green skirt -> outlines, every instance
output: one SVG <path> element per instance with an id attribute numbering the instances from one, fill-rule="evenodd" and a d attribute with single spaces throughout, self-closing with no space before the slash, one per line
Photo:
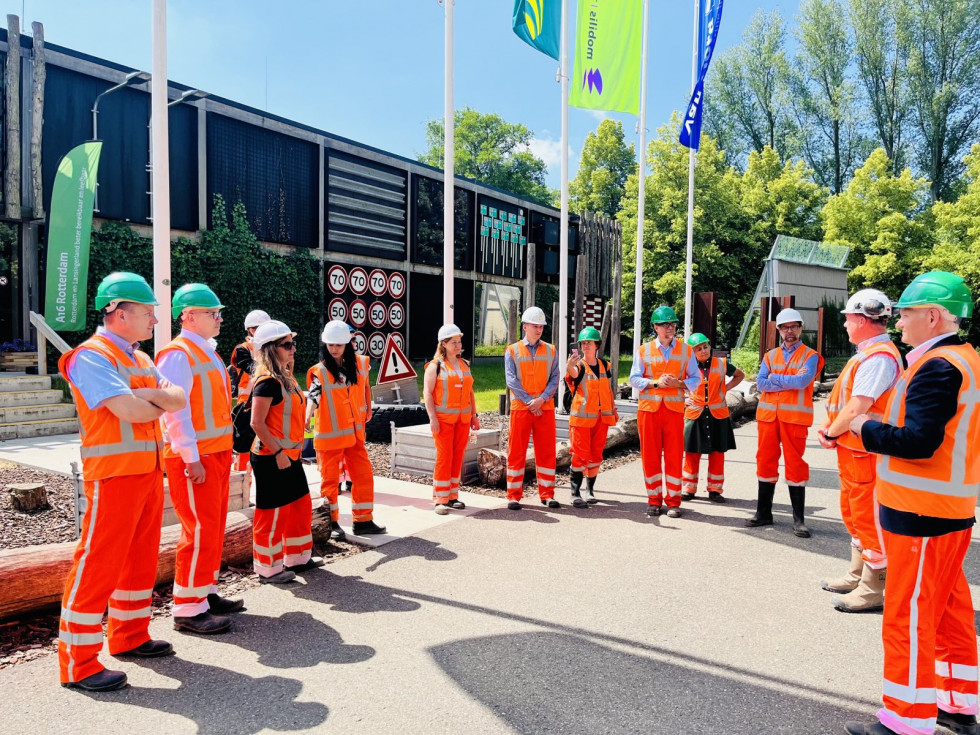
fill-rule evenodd
<path id="1" fill-rule="evenodd" d="M 685 421 L 684 440 L 684 448 L 686 452 L 701 454 L 708 454 L 714 452 L 726 452 L 736 448 L 733 426 L 730 418 L 716 419 L 706 408 L 698 419 Z"/>

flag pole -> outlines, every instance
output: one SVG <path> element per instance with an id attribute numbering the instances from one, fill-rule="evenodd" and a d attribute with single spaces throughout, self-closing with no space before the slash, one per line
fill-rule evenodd
<path id="1" fill-rule="evenodd" d="M 166 41 L 166 0 L 153 0 L 152 39 L 151 123 L 152 131 L 152 150 L 151 154 L 153 203 L 152 239 L 153 243 L 153 284 L 154 294 L 159 304 L 158 311 L 160 318 L 155 330 L 154 349 L 157 354 L 171 341 L 171 272 L 169 155 Z"/>
<path id="2" fill-rule="evenodd" d="M 453 93 L 454 57 L 454 0 L 442 0 L 445 7 L 445 27 L 444 136 L 444 208 L 443 221 L 444 243 L 444 277 L 443 281 L 444 323 L 455 323 L 454 314 L 454 140 L 454 104 Z"/>
<path id="3" fill-rule="evenodd" d="M 569 127 L 568 118 L 569 96 L 569 75 L 568 2 L 561 2 L 561 62 L 560 67 L 561 85 L 561 195 L 559 285 L 558 364 L 562 370 L 567 359 L 568 337 L 567 313 L 568 309 L 568 230 L 569 212 L 568 147 Z M 559 391 L 556 399 L 561 400 L 564 390 L 564 381 L 559 381 Z"/>
<path id="4" fill-rule="evenodd" d="M 686 266 L 685 291 L 685 314 L 684 333 L 685 337 L 691 335 L 692 307 L 693 236 L 694 214 L 694 193 L 696 160 L 695 151 L 699 141 L 692 141 L 689 150 L 689 177 L 687 229 Z M 697 82 L 698 66 L 698 40 L 700 15 L 699 10 L 699 0 L 694 0 L 694 24 L 692 58 L 692 95 Z"/>
<path id="5" fill-rule="evenodd" d="M 636 265 L 634 303 L 634 327 L 633 351 L 636 355 L 642 342 L 643 261 L 643 247 L 645 208 L 646 150 L 646 109 L 647 87 L 648 45 L 648 22 L 649 0 L 644 0 L 643 9 L 641 55 L 641 75 L 639 133 L 638 201 L 636 247 Z M 633 387 L 633 398 L 638 398 L 638 390 Z"/>

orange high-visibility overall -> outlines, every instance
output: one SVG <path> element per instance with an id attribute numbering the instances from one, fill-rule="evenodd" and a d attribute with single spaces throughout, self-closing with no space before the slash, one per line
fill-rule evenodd
<path id="1" fill-rule="evenodd" d="M 598 377 L 584 362 L 579 366 L 581 378 L 569 411 L 569 435 L 572 455 L 571 470 L 583 473 L 584 477 L 597 477 L 601 466 L 608 428 L 616 423 L 615 410 L 609 372 L 602 361 L 597 362 Z M 575 381 L 565 376 L 568 390 L 573 390 Z"/>
<path id="2" fill-rule="evenodd" d="M 458 498 L 462 464 L 469 434 L 472 411 L 471 397 L 473 386 L 473 379 L 468 362 L 460 358 L 454 368 L 447 363 L 439 365 L 432 396 L 440 429 L 434 436 L 436 455 L 433 477 L 433 498 L 436 505 L 445 504 Z"/>
<path id="3" fill-rule="evenodd" d="M 532 437 L 535 450 L 535 463 L 539 498 L 544 501 L 554 498 L 556 458 L 556 441 L 555 406 L 553 397 L 543 403 L 540 416 L 535 416 L 522 401 L 511 395 L 511 411 L 509 423 L 507 470 L 507 495 L 509 500 L 518 501 L 522 498 L 528 444 Z M 541 395 L 546 388 L 557 356 L 556 347 L 540 340 L 533 356 L 523 340 L 508 346 L 507 350 L 517 369 L 520 382 L 524 392 L 533 397 Z"/>

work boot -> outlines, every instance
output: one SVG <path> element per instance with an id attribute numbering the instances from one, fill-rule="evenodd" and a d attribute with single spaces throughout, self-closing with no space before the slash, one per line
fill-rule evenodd
<path id="1" fill-rule="evenodd" d="M 583 480 L 583 473 L 580 471 L 572 471 L 570 474 L 570 482 L 572 505 L 578 508 L 587 507 L 587 503 L 581 496 L 581 491 Z"/>
<path id="2" fill-rule="evenodd" d="M 386 533 L 386 527 L 377 525 L 372 519 L 367 521 L 355 521 L 353 524 L 353 533 L 356 535 L 378 535 Z"/>
<path id="3" fill-rule="evenodd" d="M 330 539 L 338 541 L 346 541 L 346 533 L 339 523 L 339 521 L 330 521 Z"/>
<path id="4" fill-rule="evenodd" d="M 676 507 L 672 507 L 667 510 L 667 516 L 671 518 L 677 518 L 681 517 L 683 511 Z"/>
<path id="5" fill-rule="evenodd" d="M 648 505 L 646 512 L 647 517 L 658 517 L 661 512 L 661 507 L 660 503 L 655 505 Z"/>
<path id="6" fill-rule="evenodd" d="M 259 582 L 263 584 L 285 584 L 295 581 L 296 576 L 294 572 L 285 569 L 271 576 L 258 576 Z"/>
<path id="7" fill-rule="evenodd" d="M 440 515 L 448 515 L 449 511 L 448 505 L 444 504 L 436 504 L 434 510 L 435 514 Z"/>
<path id="8" fill-rule="evenodd" d="M 722 493 L 718 491 L 708 491 L 708 500 L 713 503 L 722 504 L 726 502 L 724 497 Z"/>
<path id="9" fill-rule="evenodd" d="M 241 611 L 245 608 L 244 600 L 240 598 L 225 598 L 216 593 L 209 593 L 207 597 L 210 612 L 220 615 Z"/>
<path id="10" fill-rule="evenodd" d="M 594 489 L 596 480 L 596 476 L 586 478 L 586 483 L 583 492 L 583 497 L 589 505 L 596 504 L 598 501 L 594 494 Z"/>
<path id="11" fill-rule="evenodd" d="M 681 497 L 683 501 L 689 501 L 693 500 L 697 495 L 693 492 L 682 492 Z"/>
<path id="12" fill-rule="evenodd" d="M 546 499 L 540 499 L 541 504 L 553 509 L 560 508 L 560 503 L 554 497 Z"/>
<path id="13" fill-rule="evenodd" d="M 127 686 L 127 675 L 123 672 L 104 669 L 99 672 L 76 682 L 61 682 L 62 686 L 68 688 L 94 692 L 101 692 L 115 690 Z"/>
<path id="14" fill-rule="evenodd" d="M 851 545 L 851 554 L 850 567 L 848 572 L 845 576 L 821 581 L 821 585 L 824 590 L 835 593 L 842 594 L 848 593 L 856 588 L 861 579 L 861 574 L 864 567 L 864 563 L 861 550 Z"/>
<path id="15" fill-rule="evenodd" d="M 284 569 L 295 573 L 307 571 L 316 568 L 324 566 L 325 562 L 322 557 L 315 556 L 311 556 L 308 560 L 300 564 L 294 565 L 286 565 Z"/>
<path id="16" fill-rule="evenodd" d="M 837 610 L 844 612 L 875 612 L 883 610 L 884 591 L 886 578 L 886 568 L 876 570 L 864 564 L 859 584 L 850 592 L 834 599 L 834 605 Z"/>
<path id="17" fill-rule="evenodd" d="M 775 489 L 775 483 L 760 481 L 758 483 L 758 488 L 757 511 L 753 517 L 745 521 L 745 527 L 756 527 L 768 525 L 773 525 L 772 506 Z"/>
<path id="18" fill-rule="evenodd" d="M 789 490 L 793 515 L 793 523 L 794 533 L 797 537 L 804 538 L 809 538 L 811 534 L 804 522 L 805 486 L 794 486 L 790 485 Z"/>
<path id="19" fill-rule="evenodd" d="M 521 510 L 522 506 L 520 502 L 512 500 L 509 500 L 507 506 L 509 510 Z"/>
<path id="20" fill-rule="evenodd" d="M 175 652 L 171 644 L 167 641 L 151 639 L 136 647 L 127 651 L 118 653 L 113 655 L 117 657 L 131 657 L 150 658 L 173 655 Z"/>
<path id="21" fill-rule="evenodd" d="M 937 716 L 937 724 L 942 726 L 960 735 L 980 735 L 980 724 L 978 724 L 976 716 L 959 713 L 950 713 L 939 709 Z"/>
<path id="22" fill-rule="evenodd" d="M 174 629 L 201 635 L 212 635 L 226 632 L 231 628 L 232 622 L 228 616 L 217 615 L 206 611 L 194 616 L 174 616 Z"/>
<path id="23" fill-rule="evenodd" d="M 465 509 L 465 505 L 466 504 L 456 498 L 448 500 L 447 506 L 451 509 L 457 510 L 461 510 Z"/>
<path id="24" fill-rule="evenodd" d="M 899 734 L 879 722 L 869 725 L 865 725 L 865 723 L 854 721 L 845 722 L 845 732 L 849 735 L 897 735 Z"/>

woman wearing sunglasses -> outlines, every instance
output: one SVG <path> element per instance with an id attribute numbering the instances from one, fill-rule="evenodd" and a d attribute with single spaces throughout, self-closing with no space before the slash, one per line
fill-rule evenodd
<path id="1" fill-rule="evenodd" d="M 252 342 L 257 352 L 252 384 L 252 410 L 251 425 L 257 436 L 250 455 L 256 483 L 256 505 L 253 530 L 253 565 L 262 582 L 285 583 L 293 581 L 297 572 L 324 565 L 322 558 L 312 556 L 311 516 L 312 505 L 307 482 L 300 460 L 305 424 L 305 397 L 293 375 L 296 333 L 282 322 L 271 320 L 257 327 Z"/>

